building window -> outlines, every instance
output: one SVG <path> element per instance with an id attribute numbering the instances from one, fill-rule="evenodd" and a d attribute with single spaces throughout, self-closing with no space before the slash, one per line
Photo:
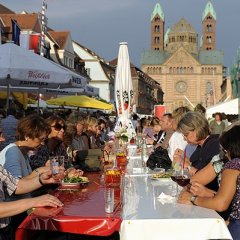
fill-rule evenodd
<path id="1" fill-rule="evenodd" d="M 90 69 L 91 70 L 90 68 L 86 68 L 87 75 L 90 77 L 90 71 L 91 73 Z"/>
<path id="2" fill-rule="evenodd" d="M 69 59 L 69 67 L 72 68 L 73 68 L 73 60 L 71 59 Z"/>
<path id="3" fill-rule="evenodd" d="M 155 32 L 160 32 L 160 27 L 161 26 L 157 25 L 155 27 Z"/>
<path id="4" fill-rule="evenodd" d="M 155 37 L 155 44 L 158 44 L 159 42 L 159 37 Z"/>
<path id="5" fill-rule="evenodd" d="M 64 65 L 67 66 L 68 66 L 68 59 L 65 55 L 64 57 Z"/>

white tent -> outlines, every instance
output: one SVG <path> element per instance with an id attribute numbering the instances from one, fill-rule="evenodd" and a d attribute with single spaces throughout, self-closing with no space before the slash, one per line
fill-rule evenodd
<path id="1" fill-rule="evenodd" d="M 4 85 L 7 86 L 11 83 L 11 86 L 30 87 L 49 88 L 53 87 L 55 88 L 66 85 L 80 87 L 84 88 L 87 82 L 86 78 L 69 70 L 58 64 L 43 57 L 23 48 L 12 43 L 7 43 L 0 46 L 0 85 Z"/>
<path id="2" fill-rule="evenodd" d="M 213 116 L 211 115 L 217 112 L 228 114 L 232 114 L 237 115 L 239 114 L 239 100 L 240 99 L 236 98 L 229 101 L 220 103 L 214 106 L 207 108 L 206 113 L 206 117 L 208 118 Z"/>

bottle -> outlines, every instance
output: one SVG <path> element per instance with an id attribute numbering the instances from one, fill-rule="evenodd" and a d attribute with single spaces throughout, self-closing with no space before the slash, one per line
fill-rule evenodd
<path id="1" fill-rule="evenodd" d="M 104 195 L 105 201 L 105 212 L 108 213 L 113 213 L 114 209 L 114 189 L 112 188 L 106 188 L 104 193 L 105 197 Z"/>
<path id="2" fill-rule="evenodd" d="M 132 132 L 132 138 L 130 140 L 130 144 L 135 144 L 134 134 Z"/>
<path id="3" fill-rule="evenodd" d="M 142 143 L 142 149 L 141 156 L 143 167 L 145 167 L 145 163 L 146 163 L 148 157 L 147 152 L 147 145 L 146 140 L 147 139 L 143 138 Z"/>

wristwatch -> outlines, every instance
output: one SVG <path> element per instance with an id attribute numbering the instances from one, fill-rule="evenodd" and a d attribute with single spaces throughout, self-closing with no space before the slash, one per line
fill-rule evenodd
<path id="1" fill-rule="evenodd" d="M 192 204 L 196 206 L 195 201 L 197 197 L 198 196 L 192 196 L 190 201 L 191 201 Z"/>

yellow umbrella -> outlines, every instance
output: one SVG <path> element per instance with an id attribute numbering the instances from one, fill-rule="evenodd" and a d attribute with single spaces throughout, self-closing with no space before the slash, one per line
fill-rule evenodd
<path id="1" fill-rule="evenodd" d="M 59 98 L 51 99 L 47 101 L 47 104 L 52 105 L 66 106 L 70 106 L 84 108 L 102 109 L 107 110 L 111 110 L 113 109 L 113 105 L 112 104 L 108 104 L 90 97 L 83 95 L 78 95 L 76 96 L 68 96 Z"/>
<path id="2" fill-rule="evenodd" d="M 23 105 L 23 108 L 25 109 L 27 108 L 27 104 L 33 99 L 29 99 L 28 97 L 28 94 L 27 93 L 19 92 L 13 92 L 11 93 L 15 100 L 16 100 Z M 7 97 L 7 92 L 3 91 L 1 92 L 0 93 L 0 99 L 6 99 Z"/>

